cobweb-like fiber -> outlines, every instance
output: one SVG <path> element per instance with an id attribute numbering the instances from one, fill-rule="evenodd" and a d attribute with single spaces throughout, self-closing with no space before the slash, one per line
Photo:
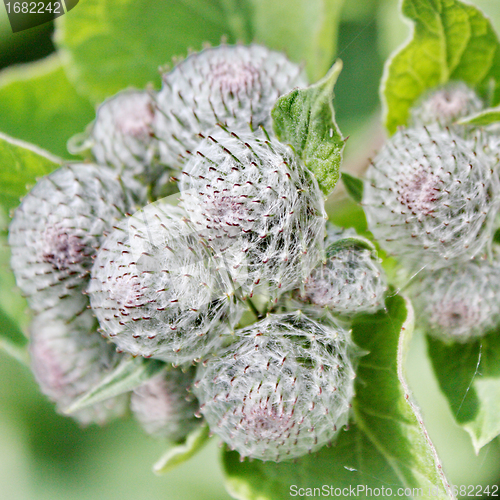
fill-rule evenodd
<path id="1" fill-rule="evenodd" d="M 381 266 L 374 247 L 370 242 L 359 236 L 353 229 L 339 232 L 328 231 L 326 255 L 326 261 L 315 268 L 305 282 L 303 299 L 307 300 L 316 305 L 327 308 L 334 313 L 344 315 L 352 315 L 360 313 L 373 313 L 383 308 L 387 282 L 385 274 Z"/>
<path id="2" fill-rule="evenodd" d="M 198 232 L 216 254 L 216 258 L 225 266 L 243 296 L 251 295 L 257 286 L 267 284 L 270 295 L 276 297 L 283 292 L 297 287 L 316 265 L 323 260 L 323 241 L 326 216 L 322 194 L 315 179 L 290 148 L 273 139 L 268 140 L 263 134 L 257 135 L 246 133 L 231 134 L 222 130 L 203 141 L 187 163 L 181 177 L 180 187 L 184 206 Z"/>
<path id="3" fill-rule="evenodd" d="M 105 341 L 97 331 L 97 323 L 91 311 L 85 311 L 71 321 L 66 321 L 49 311 L 36 316 L 31 326 L 30 349 L 32 370 L 43 393 L 55 402 L 59 411 L 63 411 L 101 381 L 116 365 L 120 359 L 113 346 Z M 128 405 L 128 396 L 123 394 L 79 411 L 70 415 L 84 425 L 94 423 L 103 424 L 121 416 L 126 412 Z"/>
<path id="4" fill-rule="evenodd" d="M 77 164 L 62 167 L 38 182 L 16 210 L 9 229 L 9 242 L 12 252 L 11 265 L 19 287 L 27 297 L 30 307 L 37 312 L 59 305 L 62 298 L 74 300 L 79 305 L 82 299 L 79 293 L 87 285 L 94 256 L 112 225 L 118 222 L 130 208 L 130 200 L 110 169 L 87 164 Z M 70 308 L 74 314 L 76 309 L 66 299 L 63 308 Z"/>
<path id="5" fill-rule="evenodd" d="M 445 341 L 465 342 L 483 335 L 500 323 L 500 271 L 497 266 L 492 265 L 482 260 L 474 260 L 464 264 L 452 266 L 430 273 L 426 272 L 421 273 L 410 289 L 410 293 L 413 300 L 418 318 L 426 332 Z"/>
<path id="6" fill-rule="evenodd" d="M 92 272 L 92 278 L 89 290 L 92 308 L 98 319 L 103 333 L 116 344 L 118 349 L 137 355 L 151 357 L 178 364 L 191 361 L 204 355 L 221 344 L 223 336 L 231 332 L 242 313 L 243 307 L 236 302 L 232 292 L 204 246 L 199 242 L 182 210 L 160 201 L 135 214 L 125 223 L 116 228 L 106 240 L 97 255 Z"/>
<path id="7" fill-rule="evenodd" d="M 426 265 L 437 268 L 446 265 L 449 259 L 468 260 L 482 250 L 491 238 L 492 224 L 497 213 L 500 199 L 498 173 L 493 171 L 497 166 L 497 159 L 484 153 L 479 146 L 474 151 L 469 143 L 447 130 L 422 127 L 398 131 L 386 144 L 377 156 L 368 171 L 364 190 L 363 203 L 370 230 L 383 248 L 397 257 L 407 265 L 414 268 Z"/>
<path id="8" fill-rule="evenodd" d="M 353 392 L 354 372 L 350 354 L 351 344 L 349 332 L 337 325 L 326 326 L 309 319 L 300 312 L 272 316 L 238 332 L 237 341 L 218 355 L 199 365 L 194 391 L 201 403 L 201 410 L 213 432 L 243 456 L 275 461 L 291 459 L 317 450 L 333 440 L 347 420 Z"/>
<path id="9" fill-rule="evenodd" d="M 223 45 L 193 54 L 179 64 L 170 72 L 163 75 L 163 86 L 157 96 L 157 111 L 155 121 L 155 132 L 160 141 L 160 148 L 162 161 L 172 167 L 179 167 L 187 150 L 193 151 L 199 142 L 198 133 L 210 133 L 218 122 L 224 124 L 235 130 L 250 125 L 256 129 L 260 124 L 271 130 L 272 126 L 270 112 L 278 97 L 298 86 L 307 86 L 307 81 L 303 69 L 290 61 L 282 54 L 257 45 L 245 46 L 229 46 Z"/>
<path id="10" fill-rule="evenodd" d="M 178 369 L 172 369 L 159 374 L 134 390 L 131 399 L 131 411 L 147 433 L 157 437 L 165 438 L 173 442 L 181 441 L 190 432 L 200 425 L 200 421 L 194 416 L 199 408 L 199 404 L 195 397 L 187 392 L 194 381 L 195 369 L 192 368 L 185 372 Z"/>

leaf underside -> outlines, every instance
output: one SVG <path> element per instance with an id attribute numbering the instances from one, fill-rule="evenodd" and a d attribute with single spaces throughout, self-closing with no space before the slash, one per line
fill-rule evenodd
<path id="1" fill-rule="evenodd" d="M 500 364 L 500 338 L 499 331 L 494 331 L 480 339 L 466 344 L 448 344 L 428 336 L 428 352 L 441 389 L 446 397 L 455 420 L 470 434 L 476 452 L 500 434 Z"/>

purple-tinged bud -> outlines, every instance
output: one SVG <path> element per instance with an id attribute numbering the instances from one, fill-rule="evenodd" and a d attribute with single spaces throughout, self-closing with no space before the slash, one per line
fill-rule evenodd
<path id="1" fill-rule="evenodd" d="M 423 272 L 416 277 L 415 283 L 411 286 L 410 291 L 417 315 L 417 322 L 421 325 L 425 332 L 446 341 L 465 342 L 484 335 L 500 324 L 500 271 L 498 267 L 483 260 L 474 260 L 464 264 L 455 265 L 432 272 Z"/>
<path id="2" fill-rule="evenodd" d="M 275 461 L 293 459 L 318 450 L 335 439 L 336 435 L 347 422 L 353 391 L 354 373 L 349 332 L 332 322 L 329 326 L 310 320 L 300 312 L 280 315 L 271 315 L 258 323 L 237 332 L 237 341 L 221 352 L 199 365 L 194 391 L 201 404 L 201 411 L 211 428 L 230 448 L 238 451 L 242 456 Z"/>
<path id="3" fill-rule="evenodd" d="M 120 358 L 113 346 L 105 341 L 97 332 L 97 322 L 89 310 L 69 321 L 57 317 L 51 310 L 35 317 L 31 327 L 30 348 L 32 369 L 42 392 L 55 402 L 59 411 L 63 411 L 101 381 L 118 362 Z M 101 425 L 123 415 L 127 411 L 128 395 L 122 395 L 105 401 L 79 411 L 71 416 L 84 425 L 95 423 Z"/>
<path id="4" fill-rule="evenodd" d="M 183 204 L 198 232 L 212 249 L 244 296 L 252 295 L 260 284 L 274 297 L 297 286 L 323 258 L 323 239 L 326 216 L 323 196 L 314 177 L 290 148 L 273 139 L 267 139 L 264 134 L 232 133 L 221 130 L 202 142 L 185 166 L 180 185 Z"/>
<path id="5" fill-rule="evenodd" d="M 385 303 L 385 293 L 387 289 L 387 281 L 374 247 L 372 243 L 356 234 L 355 230 L 347 230 L 327 238 L 326 261 L 318 266 L 305 281 L 303 299 L 315 305 L 326 308 L 335 314 L 349 316 L 361 313 L 373 313 L 383 308 Z"/>
<path id="6" fill-rule="evenodd" d="M 138 212 L 125 223 L 115 228 L 103 244 L 95 259 L 89 291 L 92 308 L 99 321 L 103 334 L 115 343 L 119 349 L 137 355 L 159 359 L 177 364 L 189 362 L 203 356 L 221 344 L 225 335 L 231 333 L 243 311 L 243 307 L 236 302 L 232 289 L 219 272 L 209 252 L 198 240 L 183 211 L 161 201 Z"/>
<path id="7" fill-rule="evenodd" d="M 194 367 L 185 372 L 174 368 L 159 374 L 134 390 L 131 399 L 131 409 L 135 417 L 148 434 L 174 442 L 179 442 L 201 423 L 195 415 L 199 408 L 199 404 L 195 397 L 187 391 L 194 381 Z"/>
<path id="8" fill-rule="evenodd" d="M 414 126 L 427 126 L 438 124 L 444 127 L 452 126 L 461 118 L 477 113 L 482 109 L 484 105 L 482 101 L 473 90 L 464 83 L 460 82 L 454 82 L 432 91 L 421 98 L 411 112 L 411 121 Z M 459 132 L 458 128 L 454 127 L 454 132 Z"/>
<path id="9" fill-rule="evenodd" d="M 492 235 L 492 227 L 500 203 L 498 174 L 495 170 L 499 160 L 484 153 L 481 147 L 471 149 L 471 144 L 447 130 L 423 127 L 398 131 L 386 144 L 377 156 L 367 172 L 363 200 L 369 228 L 382 247 L 413 269 L 425 266 L 436 268 L 446 266 L 451 258 L 465 261 L 473 257 L 486 247 Z"/>
<path id="10" fill-rule="evenodd" d="M 37 313 L 58 305 L 62 298 L 74 297 L 78 304 L 82 302 L 81 293 L 87 285 L 95 254 L 108 232 L 131 208 L 131 201 L 110 169 L 87 164 L 75 164 L 62 167 L 39 181 L 16 210 L 9 228 L 9 243 L 12 250 L 11 264 L 18 286 L 27 297 L 30 306 Z M 75 305 L 75 313 L 80 307 Z M 67 300 L 64 307 L 69 307 Z"/>
<path id="11" fill-rule="evenodd" d="M 217 123 L 224 124 L 234 130 L 247 129 L 249 124 L 255 129 L 261 125 L 270 130 L 272 129 L 270 113 L 278 97 L 298 86 L 307 86 L 307 81 L 303 69 L 290 61 L 282 54 L 257 45 L 243 46 L 229 46 L 224 45 L 192 54 L 179 64 L 169 73 L 163 75 L 163 86 L 157 96 L 158 113 L 156 113 L 155 132 L 160 141 L 160 149 L 163 162 L 174 168 L 179 168 L 187 151 L 194 151 L 199 141 L 198 133 L 208 134 L 215 129 Z"/>

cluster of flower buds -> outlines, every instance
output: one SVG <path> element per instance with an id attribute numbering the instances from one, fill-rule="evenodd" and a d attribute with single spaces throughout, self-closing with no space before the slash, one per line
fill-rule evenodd
<path id="1" fill-rule="evenodd" d="M 415 301 L 417 316 L 426 332 L 443 340 L 463 342 L 484 334 L 500 323 L 499 306 L 498 270 L 500 265 L 492 255 L 492 247 L 500 204 L 499 155 L 493 144 L 498 143 L 497 132 L 493 127 L 482 128 L 461 124 L 460 120 L 481 110 L 485 106 L 474 91 L 462 83 L 453 83 L 434 91 L 420 100 L 412 111 L 409 126 L 398 130 L 387 142 L 372 163 L 368 171 L 364 188 L 363 203 L 370 230 L 383 248 L 398 259 L 404 269 L 415 276 L 409 290 Z"/>
<path id="2" fill-rule="evenodd" d="M 125 355 L 164 361 L 166 369 L 130 393 L 90 407 L 75 416 L 83 423 L 104 422 L 122 413 L 127 405 L 148 433 L 181 442 L 196 426 L 195 414 L 204 417 L 211 431 L 243 456 L 279 461 L 312 452 L 331 442 L 347 422 L 354 389 L 354 350 L 348 324 L 353 315 L 383 310 L 387 283 L 371 243 L 352 232 L 326 228 L 324 197 L 313 174 L 290 146 L 282 143 L 273 135 L 270 111 L 279 96 L 306 82 L 303 69 L 273 51 L 255 45 L 211 48 L 190 56 L 164 76 L 159 92 L 127 90 L 102 103 L 79 148 L 73 140 L 72 151 L 86 149 L 94 162 L 66 165 L 40 181 L 15 212 L 10 229 L 12 264 L 19 285 L 36 315 L 32 328 L 32 366 L 43 391 L 63 410 L 101 381 Z M 485 174 L 480 179 L 488 182 L 469 205 L 482 204 L 493 184 Z M 168 198 L 157 198 L 169 177 L 180 192 Z M 490 215 L 475 218 L 472 231 L 481 232 Z"/>

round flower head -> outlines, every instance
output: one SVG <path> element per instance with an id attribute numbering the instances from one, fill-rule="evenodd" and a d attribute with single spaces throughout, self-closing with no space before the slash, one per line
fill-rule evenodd
<path id="1" fill-rule="evenodd" d="M 476 93 L 464 83 L 460 82 L 454 82 L 432 91 L 421 98 L 411 112 L 411 123 L 416 126 L 431 125 L 436 123 L 444 127 L 451 126 L 459 119 L 478 112 L 483 108 L 483 103 Z"/>
<path id="2" fill-rule="evenodd" d="M 424 272 L 410 288 L 418 319 L 427 333 L 446 341 L 465 342 L 483 335 L 500 323 L 500 270 L 487 262 L 474 260 L 467 263 L 444 268 L 432 273 Z"/>
<path id="3" fill-rule="evenodd" d="M 350 353 L 351 347 L 349 333 L 336 325 L 327 326 L 314 321 L 297 312 L 283 315 L 271 315 L 258 323 L 237 332 L 238 340 L 215 357 L 199 365 L 194 391 L 201 403 L 201 411 L 213 432 L 244 457 L 278 461 L 295 458 L 317 450 L 332 441 L 342 426 L 346 424 L 353 392 L 354 373 Z"/>
<path id="4" fill-rule="evenodd" d="M 385 274 L 375 253 L 375 249 L 369 241 L 358 236 L 354 230 L 348 230 L 334 237 L 327 238 L 330 242 L 326 250 L 326 261 L 315 268 L 305 283 L 303 298 L 318 306 L 327 308 L 334 313 L 345 315 L 351 315 L 361 313 L 373 313 L 384 307 L 384 297 L 387 287 Z"/>
<path id="5" fill-rule="evenodd" d="M 62 412 L 101 381 L 117 364 L 120 359 L 113 346 L 107 343 L 96 331 L 97 324 L 90 311 L 85 311 L 70 322 L 60 318 L 49 311 L 35 317 L 31 327 L 30 349 L 32 370 L 43 393 L 56 403 L 58 410 Z M 83 409 L 70 415 L 84 425 L 92 423 L 103 424 L 124 414 L 128 405 L 128 395 L 121 395 Z"/>
<path id="6" fill-rule="evenodd" d="M 161 174 L 163 170 L 158 161 L 158 145 L 153 132 L 152 125 L 155 115 L 154 97 L 146 91 L 132 90 L 127 90 L 117 94 L 103 102 L 98 108 L 96 119 L 91 125 L 82 142 L 77 144 L 81 136 L 77 136 L 67 145 L 71 152 L 75 154 L 89 148 L 97 163 L 111 166 L 120 174 L 124 183 L 138 195 L 140 200 L 145 198 L 145 190 L 137 180 L 149 184 L 153 183 Z"/>
<path id="7" fill-rule="evenodd" d="M 221 344 L 223 335 L 229 333 L 240 317 L 240 310 L 205 248 L 195 238 L 182 210 L 162 202 L 158 202 L 137 213 L 124 224 L 116 228 L 105 241 L 95 260 L 89 292 L 93 311 L 99 320 L 103 334 L 112 340 L 120 350 L 147 357 L 151 357 L 178 364 L 191 361 L 204 355 Z"/>
<path id="8" fill-rule="evenodd" d="M 221 46 L 207 49 L 191 55 L 163 77 L 163 86 L 157 97 L 158 110 L 155 121 L 155 132 L 160 141 L 160 151 L 163 162 L 173 167 L 178 167 L 182 162 L 181 157 L 195 148 L 199 141 L 198 133 L 209 133 L 217 123 L 225 124 L 233 129 L 247 127 L 249 123 L 254 129 L 260 125 L 272 129 L 270 112 L 278 97 L 298 86 L 306 86 L 307 82 L 302 68 L 292 63 L 282 54 L 257 45 L 245 46 Z"/>
<path id="9" fill-rule="evenodd" d="M 39 312 L 59 304 L 60 299 L 73 296 L 77 302 L 82 300 L 77 293 L 86 287 L 95 254 L 107 232 L 130 208 L 130 202 L 112 171 L 107 168 L 86 164 L 76 164 L 62 167 L 39 181 L 15 212 L 9 230 L 9 242 L 12 252 L 11 264 L 19 287 L 27 297 L 31 308 Z"/>
<path id="10" fill-rule="evenodd" d="M 172 369 L 159 374 L 134 390 L 131 399 L 131 411 L 147 433 L 156 437 L 165 438 L 173 442 L 180 442 L 201 423 L 194 415 L 200 407 L 195 397 L 186 392 L 194 380 L 194 367 L 186 372 L 183 372 L 179 369 Z"/>
<path id="11" fill-rule="evenodd" d="M 483 153 L 479 147 L 475 151 L 462 139 L 447 130 L 421 128 L 400 130 L 387 142 L 368 170 L 364 190 L 363 203 L 370 229 L 382 247 L 413 267 L 428 265 L 438 267 L 446 265 L 448 259 L 468 260 L 483 249 L 491 237 L 492 226 L 499 204 L 499 181 L 495 169 L 497 160 Z"/>
<path id="12" fill-rule="evenodd" d="M 325 219 L 323 196 L 315 179 L 289 147 L 282 144 L 276 140 L 248 133 L 230 134 L 222 130 L 203 141 L 187 163 L 181 179 L 180 188 L 184 205 L 194 225 L 216 254 L 219 261 L 225 265 L 235 284 L 245 296 L 250 295 L 259 284 L 270 283 L 269 289 L 273 297 L 296 287 L 323 258 L 323 242 Z"/>

